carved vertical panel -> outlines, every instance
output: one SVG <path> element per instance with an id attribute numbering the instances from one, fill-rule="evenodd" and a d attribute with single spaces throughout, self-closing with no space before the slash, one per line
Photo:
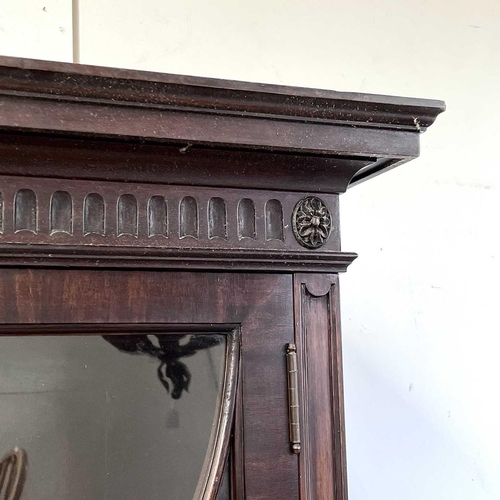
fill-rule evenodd
<path id="1" fill-rule="evenodd" d="M 277 240 L 284 241 L 283 214 L 283 210 L 282 205 L 280 201 L 276 199 L 272 199 L 267 201 L 265 209 L 266 227 L 266 240 Z"/>
<path id="2" fill-rule="evenodd" d="M 255 206 L 252 200 L 248 198 L 245 198 L 239 201 L 238 208 L 238 238 L 240 239 L 247 238 L 256 239 L 256 219 Z"/>
<path id="3" fill-rule="evenodd" d="M 50 202 L 50 215 L 49 228 L 50 234 L 63 233 L 70 235 L 73 235 L 73 208 L 71 195 L 65 191 L 57 191 L 53 193 Z"/>
<path id="4" fill-rule="evenodd" d="M 198 239 L 199 234 L 198 219 L 198 207 L 195 198 L 186 195 L 181 201 L 179 211 L 179 238 L 192 237 Z"/>
<path id="5" fill-rule="evenodd" d="M 296 341 L 299 358 L 299 374 L 301 398 L 302 450 L 299 460 L 300 465 L 301 499 L 306 500 L 326 499 L 339 500 L 347 500 L 346 466 L 341 344 L 338 291 L 338 275 L 296 274 L 294 284 L 296 327 Z"/>
<path id="6" fill-rule="evenodd" d="M 24 231 L 29 231 L 35 234 L 37 233 L 37 198 L 35 193 L 30 189 L 21 189 L 16 193 L 15 198 L 14 223 L 15 232 Z"/>
<path id="7" fill-rule="evenodd" d="M 124 194 L 119 197 L 117 205 L 117 232 L 118 236 L 127 235 L 137 237 L 138 233 L 138 210 L 136 197 L 131 194 Z"/>
<path id="8" fill-rule="evenodd" d="M 84 235 L 89 235 L 94 234 L 105 236 L 105 204 L 102 196 L 96 193 L 90 193 L 85 197 L 84 206 Z"/>
<path id="9" fill-rule="evenodd" d="M 161 236 L 168 237 L 168 211 L 167 200 L 162 196 L 152 196 L 148 202 L 148 237 L 157 236 Z"/>
<path id="10" fill-rule="evenodd" d="M 209 239 L 217 238 L 227 239 L 227 219 L 226 206 L 224 200 L 219 197 L 214 197 L 209 200 L 208 207 L 208 229 Z"/>

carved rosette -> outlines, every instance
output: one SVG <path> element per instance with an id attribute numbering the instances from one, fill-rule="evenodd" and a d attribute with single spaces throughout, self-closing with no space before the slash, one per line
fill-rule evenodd
<path id="1" fill-rule="evenodd" d="M 303 246 L 310 249 L 317 249 L 325 244 L 331 232 L 332 226 L 331 214 L 326 205 L 319 197 L 309 196 L 300 200 L 295 207 L 292 216 L 292 225 L 294 234 L 298 242 Z"/>

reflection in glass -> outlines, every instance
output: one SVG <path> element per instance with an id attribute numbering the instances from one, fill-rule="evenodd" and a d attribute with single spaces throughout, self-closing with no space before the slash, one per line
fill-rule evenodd
<path id="1" fill-rule="evenodd" d="M 173 334 L 154 335 L 64 336 L 34 336 L 0 337 L 0 457 L 12 450 L 21 449 L 26 451 L 28 464 L 21 500 L 38 500 L 48 498 L 56 500 L 132 500 L 147 499 L 192 500 L 216 432 L 225 383 L 226 335 L 212 334 L 177 335 Z"/>
<path id="2" fill-rule="evenodd" d="M 170 386 L 168 378 L 173 386 L 171 393 L 173 399 L 179 399 L 184 391 L 188 392 L 191 376 L 189 369 L 180 359 L 186 357 L 192 356 L 201 350 L 210 348 L 222 343 L 221 337 L 217 335 L 200 335 L 190 336 L 186 341 L 186 335 L 129 335 L 125 336 L 115 335 L 107 335 L 102 337 L 122 352 L 145 354 L 159 360 L 160 364 L 157 370 L 158 378 L 167 391 L 170 392 Z M 157 341 L 158 345 L 153 341 Z"/>

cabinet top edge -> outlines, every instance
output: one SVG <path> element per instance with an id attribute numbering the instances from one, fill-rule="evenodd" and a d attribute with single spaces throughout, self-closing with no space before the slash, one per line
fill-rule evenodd
<path id="1" fill-rule="evenodd" d="M 56 98 L 96 99 L 144 105 L 162 105 L 175 108 L 243 115 L 251 114 L 284 120 L 309 121 L 421 132 L 431 125 L 439 114 L 445 110 L 445 103 L 439 100 L 356 93 L 269 84 L 256 83 L 124 69 L 0 56 L 0 94 L 10 93 L 47 94 Z"/>

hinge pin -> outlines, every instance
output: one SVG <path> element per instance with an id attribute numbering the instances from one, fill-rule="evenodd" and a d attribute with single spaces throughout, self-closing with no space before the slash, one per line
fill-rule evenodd
<path id="1" fill-rule="evenodd" d="M 290 440 L 293 453 L 299 454 L 301 449 L 300 430 L 300 424 L 299 415 L 300 411 L 299 404 L 298 381 L 298 373 L 297 350 L 296 346 L 293 342 L 287 345 L 287 351 L 286 356 L 287 360 L 288 382 L 289 421 L 289 428 Z"/>

